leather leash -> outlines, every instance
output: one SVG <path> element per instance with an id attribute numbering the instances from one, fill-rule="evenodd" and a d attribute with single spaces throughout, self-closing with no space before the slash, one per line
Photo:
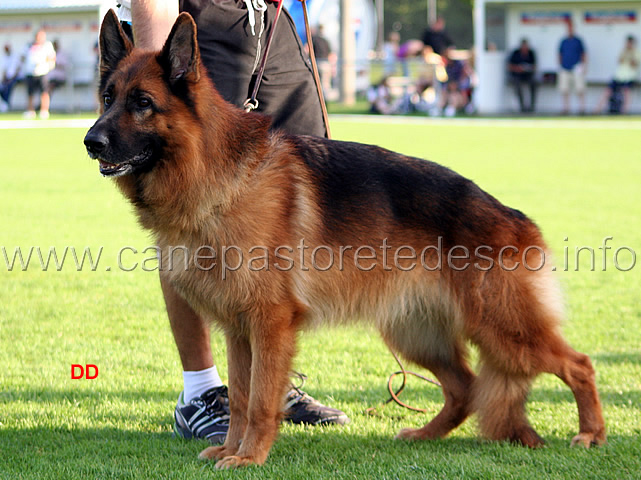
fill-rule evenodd
<path id="1" fill-rule="evenodd" d="M 303 10 L 309 56 L 311 61 L 312 70 L 322 111 L 324 124 L 326 128 L 327 138 L 331 138 L 327 108 L 326 105 L 323 92 L 319 74 L 312 40 L 312 36 L 308 16 L 308 12 L 306 0 L 298 0 L 301 2 Z"/>
<path id="2" fill-rule="evenodd" d="M 271 30 L 269 34 L 258 70 L 258 72 L 251 96 L 244 102 L 243 106 L 246 112 L 250 112 L 258 108 L 257 94 L 264 75 L 267 59 L 273 38 L 283 5 L 283 0 L 273 0 L 278 2 L 276 13 L 273 21 Z M 306 0 L 300 0 L 302 5 L 304 16 L 307 40 L 313 76 L 322 110 L 323 120 L 326 130 L 328 138 L 331 138 L 328 115 L 321 84 L 314 52 L 313 48 L 307 8 Z"/>
<path id="3" fill-rule="evenodd" d="M 412 371 L 406 370 L 397 354 L 393 350 L 389 350 L 398 364 L 401 370 L 392 373 L 388 379 L 387 385 L 390 398 L 383 403 L 383 406 L 393 401 L 400 406 L 416 412 L 426 413 L 428 410 L 412 406 L 402 401 L 399 397 L 407 383 L 407 376 L 410 375 L 418 378 L 441 388 L 441 384 L 437 381 Z M 402 375 L 402 384 L 395 392 L 392 383 L 393 379 L 398 375 Z M 378 415 L 376 407 L 370 407 L 365 410 L 370 415 Z"/>
<path id="4" fill-rule="evenodd" d="M 272 24 L 272 28 L 269 34 L 261 61 L 259 67 L 257 76 L 251 96 L 244 102 L 243 106 L 246 112 L 250 112 L 258 107 L 257 95 L 264 73 L 267 59 L 277 25 L 283 5 L 283 0 L 278 0 L 277 10 Z"/>

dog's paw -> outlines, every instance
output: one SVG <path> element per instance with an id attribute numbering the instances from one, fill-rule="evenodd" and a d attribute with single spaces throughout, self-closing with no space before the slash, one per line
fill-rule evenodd
<path id="1" fill-rule="evenodd" d="M 243 457 L 232 455 L 223 458 L 216 463 L 215 468 L 219 470 L 236 469 L 234 468 L 245 467 L 250 465 L 254 465 L 257 463 L 250 457 Z"/>
<path id="2" fill-rule="evenodd" d="M 534 429 L 529 426 L 524 426 L 524 427 L 517 429 L 511 434 L 509 438 L 510 442 L 522 445 L 526 447 L 533 448 L 539 448 L 544 446 L 545 442 L 537 433 Z"/>
<path id="3" fill-rule="evenodd" d="M 204 460 L 209 460 L 214 459 L 219 460 L 225 457 L 236 454 L 237 449 L 233 450 L 229 448 L 224 445 L 220 446 L 215 446 L 209 447 L 199 453 L 198 458 Z"/>
<path id="4" fill-rule="evenodd" d="M 426 438 L 424 434 L 421 429 L 404 428 L 393 438 L 399 440 L 421 440 Z"/>
<path id="5" fill-rule="evenodd" d="M 595 433 L 585 432 L 580 433 L 572 439 L 571 444 L 572 447 L 576 446 L 580 446 L 585 448 L 589 448 L 594 445 L 596 446 L 606 444 L 606 439 L 605 434 L 601 432 Z"/>

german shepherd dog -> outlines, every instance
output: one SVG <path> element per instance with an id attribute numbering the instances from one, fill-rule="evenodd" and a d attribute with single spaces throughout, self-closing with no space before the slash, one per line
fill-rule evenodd
<path id="1" fill-rule="evenodd" d="M 476 411 L 482 435 L 534 447 L 544 443 L 526 419 L 525 404 L 532 381 L 540 372 L 554 373 L 570 387 L 578 404 L 579 432 L 570 443 L 587 447 L 607 441 L 593 367 L 588 357 L 573 350 L 560 335 L 561 295 L 550 265 L 544 264 L 549 252 L 536 225 L 519 211 L 505 206 L 471 181 L 442 166 L 372 146 L 271 131 L 269 118 L 231 106 L 217 92 L 201 64 L 195 24 L 189 14 L 181 13 L 160 53 L 135 49 L 121 29 L 114 12 L 107 13 L 100 31 L 100 87 L 102 113 L 84 139 L 89 156 L 98 160 L 101 174 L 111 177 L 134 206 L 141 225 L 156 235 L 162 279 L 170 282 L 199 315 L 217 324 L 225 332 L 229 362 L 230 428 L 224 445 L 206 448 L 199 457 L 218 460 L 218 469 L 264 463 L 277 434 L 298 332 L 304 327 L 353 319 L 375 324 L 387 345 L 408 360 L 430 370 L 441 382 L 445 401 L 442 410 L 422 428 L 400 430 L 397 439 L 431 439 L 443 437 Z M 476 374 L 467 362 L 467 342 L 479 347 L 480 367 Z"/>

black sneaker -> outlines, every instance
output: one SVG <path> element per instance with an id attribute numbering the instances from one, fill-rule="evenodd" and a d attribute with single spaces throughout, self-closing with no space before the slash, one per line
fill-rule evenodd
<path id="1" fill-rule="evenodd" d="M 206 439 L 214 445 L 224 443 L 229 427 L 229 420 L 230 416 L 227 386 L 220 386 L 209 390 L 185 404 L 184 399 L 184 392 L 181 392 L 175 411 L 174 433 L 185 439 L 197 438 Z"/>
<path id="2" fill-rule="evenodd" d="M 228 391 L 226 386 L 221 386 L 209 390 L 199 397 L 197 397 L 187 404 L 184 403 L 183 393 L 181 393 L 175 411 L 174 433 L 185 439 L 197 438 L 208 439 L 213 445 L 224 443 L 229 426 L 230 417 Z M 339 410 L 325 406 L 295 386 L 286 394 L 286 399 L 284 421 L 296 424 L 322 425 L 337 424 L 342 425 L 348 423 L 349 419 L 345 413 Z"/>
<path id="3" fill-rule="evenodd" d="M 323 425 L 335 424 L 342 425 L 348 423 L 349 419 L 345 413 L 339 410 L 325 406 L 298 388 L 294 387 L 286 394 L 286 399 L 284 421 L 296 424 Z"/>

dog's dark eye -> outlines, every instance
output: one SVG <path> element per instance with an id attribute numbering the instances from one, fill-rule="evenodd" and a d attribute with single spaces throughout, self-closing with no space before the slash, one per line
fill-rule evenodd
<path id="1" fill-rule="evenodd" d="M 113 100 L 110 94 L 106 94 L 104 95 L 103 96 L 103 102 L 106 107 L 110 106 Z"/>
<path id="2" fill-rule="evenodd" d="M 148 98 L 142 97 L 137 100 L 137 106 L 142 109 L 145 109 L 150 107 L 151 106 L 151 102 Z"/>

